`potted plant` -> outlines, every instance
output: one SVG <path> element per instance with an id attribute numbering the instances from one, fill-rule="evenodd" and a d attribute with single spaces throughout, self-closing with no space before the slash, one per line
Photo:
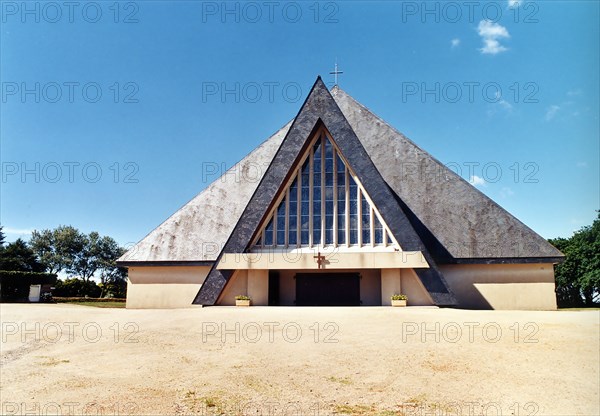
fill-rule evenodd
<path id="1" fill-rule="evenodd" d="M 236 297 L 235 295 L 236 305 L 237 306 L 247 307 L 251 305 L 251 301 L 250 297 L 243 295 L 237 295 Z"/>
<path id="2" fill-rule="evenodd" d="M 407 296 L 403 294 L 393 294 L 395 295 L 391 296 L 391 300 L 392 306 L 397 307 L 406 307 L 407 305 Z"/>

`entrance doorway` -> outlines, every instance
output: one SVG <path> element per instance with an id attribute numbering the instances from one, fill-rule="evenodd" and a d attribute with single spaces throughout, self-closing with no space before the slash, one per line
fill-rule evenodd
<path id="1" fill-rule="evenodd" d="M 360 306 L 360 277 L 358 273 L 304 273 L 296 275 L 296 306 Z"/>

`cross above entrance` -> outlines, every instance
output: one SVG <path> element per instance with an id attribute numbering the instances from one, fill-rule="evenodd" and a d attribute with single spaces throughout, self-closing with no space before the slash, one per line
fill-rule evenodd
<path id="1" fill-rule="evenodd" d="M 325 258 L 327 258 L 319 253 L 321 252 L 318 252 L 316 256 L 314 256 L 312 257 L 316 259 L 318 266 L 318 267 L 320 270 L 325 262 Z"/>

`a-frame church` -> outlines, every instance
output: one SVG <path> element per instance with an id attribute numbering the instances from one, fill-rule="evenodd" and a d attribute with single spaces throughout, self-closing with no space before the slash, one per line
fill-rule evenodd
<path id="1" fill-rule="evenodd" d="M 197 305 L 234 305 L 236 295 L 249 295 L 253 305 L 302 306 L 365 306 L 390 305 L 392 294 L 406 294 L 409 304 L 485 309 L 529 309 L 548 310 L 556 308 L 553 264 L 562 260 L 563 254 L 513 216 L 336 86 L 330 92 L 319 77 L 296 117 L 140 241 L 118 261 L 129 268 L 127 303 L 128 308 L 170 308 Z"/>

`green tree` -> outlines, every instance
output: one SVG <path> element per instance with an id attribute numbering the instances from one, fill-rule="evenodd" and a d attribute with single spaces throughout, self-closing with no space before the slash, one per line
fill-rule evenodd
<path id="1" fill-rule="evenodd" d="M 125 252 L 112 237 L 102 236 L 96 231 L 85 234 L 71 226 L 61 226 L 53 230 L 34 231 L 31 240 L 31 245 L 35 253 L 51 272 L 65 271 L 70 277 L 79 279 L 85 284 L 77 287 L 76 292 L 83 293 L 89 296 L 96 296 L 96 289 L 102 288 L 102 296 L 110 292 L 115 296 L 122 296 L 126 287 L 127 270 L 116 266 L 116 260 Z M 101 283 L 98 287 L 92 280 L 94 277 L 99 278 Z M 68 286 L 74 286 L 72 279 L 68 279 Z"/>
<path id="2" fill-rule="evenodd" d="M 4 247 L 5 239 L 5 235 L 3 231 L 3 226 L 0 226 L 0 249 L 1 251 Z"/>
<path id="3" fill-rule="evenodd" d="M 67 266 L 67 272 L 72 276 L 78 277 L 87 282 L 92 278 L 101 266 L 102 244 L 100 234 L 94 231 L 88 235 L 82 234 L 80 237 L 81 245 L 81 249 L 73 255 L 73 261 Z"/>
<path id="4" fill-rule="evenodd" d="M 560 238 L 548 240 L 565 254 L 565 262 L 555 266 L 556 292 L 559 306 L 592 306 L 600 302 L 600 210 L 596 219 L 591 226 L 584 227 L 578 231 L 569 239 Z"/>
<path id="5" fill-rule="evenodd" d="M 45 272 L 45 266 L 38 261 L 32 249 L 28 246 L 26 242 L 19 238 L 14 242 L 9 244 L 0 251 L 0 270 L 11 271 L 38 272 Z"/>
<path id="6" fill-rule="evenodd" d="M 75 228 L 71 226 L 60 226 L 53 230 L 46 229 L 39 231 L 34 231 L 30 240 L 30 244 L 34 252 L 51 273 L 57 273 L 61 271 L 66 271 L 71 267 L 78 255 L 82 252 L 85 242 L 84 235 Z"/>
<path id="7" fill-rule="evenodd" d="M 103 291 L 102 296 L 106 295 L 110 291 L 114 297 L 121 294 L 123 284 L 124 282 L 126 287 L 127 271 L 128 269 L 116 266 L 116 260 L 125 253 L 125 249 L 120 247 L 116 241 L 110 237 L 106 236 L 101 238 L 99 244 L 100 248 L 99 263 L 98 271 L 101 284 Z M 120 293 L 113 293 L 116 291 Z"/>

